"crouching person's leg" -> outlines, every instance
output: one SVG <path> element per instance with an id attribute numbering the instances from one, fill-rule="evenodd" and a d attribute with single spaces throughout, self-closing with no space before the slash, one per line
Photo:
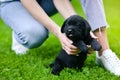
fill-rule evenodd
<path id="1" fill-rule="evenodd" d="M 22 54 L 26 52 L 27 50 L 28 52 L 28 49 L 37 47 L 41 45 L 46 39 L 48 36 L 48 31 L 45 27 L 35 20 L 23 6 L 19 1 L 15 1 L 11 2 L 3 3 L 3 7 L 2 5 L 0 9 L 1 11 L 1 12 L 0 16 L 5 23 L 13 30 L 13 39 L 12 50 L 13 50 L 17 53 Z"/>
<path id="2" fill-rule="evenodd" d="M 17 54 L 23 54 L 27 52 L 25 51 L 27 51 L 31 48 L 35 48 L 40 46 L 48 37 L 48 30 L 41 25 L 42 26 L 38 25 L 32 25 L 34 26 L 29 25 L 28 28 L 29 29 L 24 29 L 23 31 L 19 32 L 13 32 L 13 36 L 12 34 L 13 38 L 12 36 L 13 40 L 12 45 L 12 51 L 13 49 L 16 53 Z"/>

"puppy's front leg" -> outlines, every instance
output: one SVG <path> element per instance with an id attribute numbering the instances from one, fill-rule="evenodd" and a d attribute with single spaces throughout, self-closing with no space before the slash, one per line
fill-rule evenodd
<path id="1" fill-rule="evenodd" d="M 81 52 L 87 53 L 88 52 L 88 48 L 84 42 L 82 41 L 76 41 L 78 42 L 74 42 L 73 45 L 79 48 Z"/>
<path id="2" fill-rule="evenodd" d="M 102 47 L 101 46 L 96 39 L 92 38 L 91 44 L 90 42 L 92 48 L 95 50 L 99 51 Z"/>
<path id="3" fill-rule="evenodd" d="M 87 39 L 87 44 L 90 45 L 91 45 L 92 49 L 95 50 L 99 51 L 102 47 L 101 46 L 98 41 L 94 38 L 93 38 L 89 35 Z"/>

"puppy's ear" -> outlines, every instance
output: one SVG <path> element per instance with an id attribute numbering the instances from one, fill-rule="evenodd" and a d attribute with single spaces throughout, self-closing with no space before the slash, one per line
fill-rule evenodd
<path id="1" fill-rule="evenodd" d="M 63 24 L 61 28 L 61 32 L 64 33 L 64 29 L 67 24 L 66 24 L 68 20 L 66 19 Z"/>
<path id="2" fill-rule="evenodd" d="M 90 32 L 91 28 L 90 24 L 86 21 L 85 22 L 85 36 L 88 36 Z"/>

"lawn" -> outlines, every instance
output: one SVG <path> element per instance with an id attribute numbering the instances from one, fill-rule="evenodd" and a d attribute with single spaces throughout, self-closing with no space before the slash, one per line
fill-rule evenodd
<path id="1" fill-rule="evenodd" d="M 2 20 L 0 19 L 0 60 L 0 80 L 120 80 L 120 77 L 115 76 L 108 71 L 103 68 L 96 65 L 95 62 L 95 54 L 91 54 L 87 59 L 84 65 L 83 70 L 82 72 L 78 71 L 74 69 L 65 68 L 61 73 L 60 76 L 55 76 L 51 74 L 51 69 L 49 66 L 49 65 L 54 59 L 59 52 L 61 48 L 61 46 L 58 40 L 54 35 L 50 34 L 49 38 L 47 40 L 41 47 L 33 49 L 30 50 L 27 54 L 23 55 L 16 55 L 11 49 L 11 30 L 8 26 L 4 24 Z M 120 15 L 120 11 L 119 0 L 114 1 L 110 0 L 104 0 L 105 9 L 106 15 L 107 20 L 110 26 L 107 30 L 109 42 L 111 48 L 118 56 L 120 59 L 120 48 L 119 50 L 120 44 L 120 33 L 119 35 L 120 29 L 120 19 L 119 21 Z M 83 12 L 79 4 L 78 0 L 72 0 L 72 4 L 73 4 L 78 14 L 84 16 Z M 51 18 L 61 26 L 63 21 L 63 18 L 59 15 L 61 14 L 57 14 Z"/>

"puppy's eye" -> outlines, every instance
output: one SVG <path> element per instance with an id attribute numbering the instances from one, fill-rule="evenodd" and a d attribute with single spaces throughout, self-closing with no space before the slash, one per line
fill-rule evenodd
<path id="1" fill-rule="evenodd" d="M 80 23 L 76 23 L 76 26 L 80 26 Z"/>
<path id="2" fill-rule="evenodd" d="M 85 23 L 83 22 L 80 22 L 76 23 L 76 26 L 85 26 Z"/>

